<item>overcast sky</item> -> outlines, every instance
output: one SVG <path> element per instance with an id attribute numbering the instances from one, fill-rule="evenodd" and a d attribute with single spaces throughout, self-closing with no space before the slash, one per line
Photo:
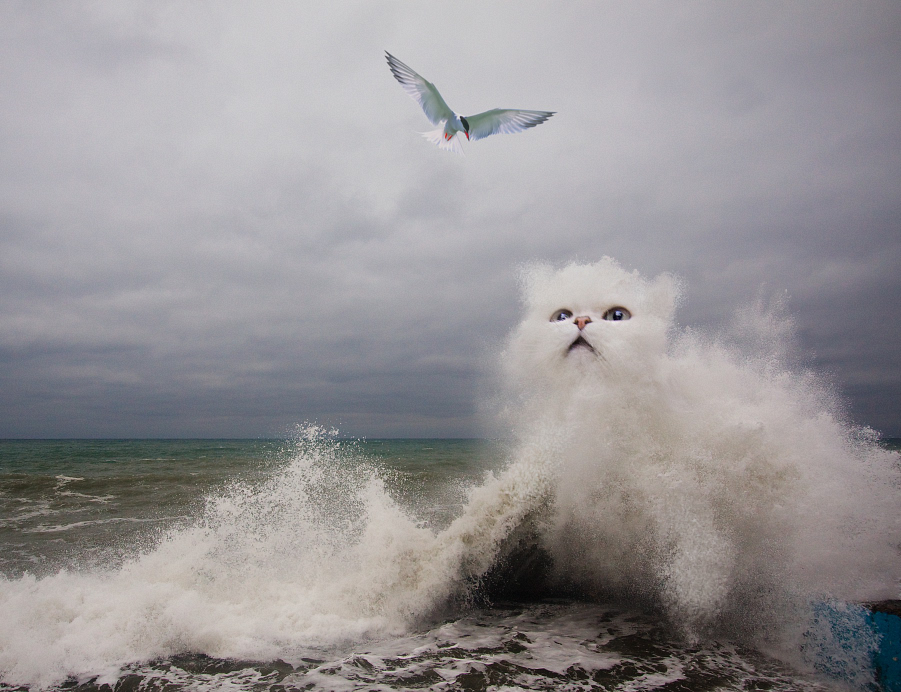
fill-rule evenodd
<path id="1" fill-rule="evenodd" d="M 901 3 L 895 2 L 403 2 L 7 2 L 0 3 L 0 437 L 255 437 L 281 434 L 297 421 L 319 421 L 362 436 L 478 436 L 483 432 L 477 412 L 484 366 L 519 317 L 516 274 L 523 261 L 596 260 L 606 254 L 647 275 L 671 270 L 688 285 L 678 323 L 715 327 L 760 293 L 786 294 L 809 365 L 832 379 L 855 423 L 901 436 Z M 436 84 L 453 108 L 465 114 L 500 107 L 554 110 L 558 115 L 534 130 L 468 144 L 463 158 L 441 151 L 416 134 L 432 127 L 390 74 L 383 57 L 386 49 Z"/>

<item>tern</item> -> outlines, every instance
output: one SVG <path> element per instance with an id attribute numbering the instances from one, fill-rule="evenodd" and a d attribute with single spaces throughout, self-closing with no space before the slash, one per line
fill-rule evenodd
<path id="1" fill-rule="evenodd" d="M 436 130 L 421 134 L 427 139 L 445 150 L 462 153 L 462 146 L 456 135 L 462 132 L 469 141 L 476 141 L 494 134 L 508 134 L 517 133 L 536 126 L 548 120 L 555 113 L 546 111 L 509 109 L 494 109 L 470 116 L 463 116 L 452 111 L 434 85 L 425 79 L 411 68 L 386 51 L 387 61 L 393 75 L 405 90 L 421 107 L 431 123 L 439 126 Z"/>

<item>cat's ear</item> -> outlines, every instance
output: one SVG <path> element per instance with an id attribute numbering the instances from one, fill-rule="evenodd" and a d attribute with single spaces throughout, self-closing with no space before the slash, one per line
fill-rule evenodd
<path id="1" fill-rule="evenodd" d="M 650 314 L 667 321 L 671 320 L 673 313 L 681 301 L 683 293 L 683 284 L 679 278 L 669 273 L 663 273 L 654 278 L 648 286 L 644 299 L 644 308 Z"/>

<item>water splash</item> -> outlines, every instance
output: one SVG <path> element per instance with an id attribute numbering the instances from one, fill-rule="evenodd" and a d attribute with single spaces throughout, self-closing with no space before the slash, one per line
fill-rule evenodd
<path id="1" fill-rule="evenodd" d="M 760 306 L 740 312 L 729 331 L 717 336 L 676 329 L 671 315 L 680 298 L 679 282 L 665 275 L 649 281 L 606 260 L 557 270 L 535 266 L 526 273 L 526 315 L 500 359 L 508 385 L 505 415 L 513 437 L 509 465 L 471 490 L 463 512 L 445 527 L 426 526 L 391 498 L 384 481 L 358 450 L 316 426 L 299 427 L 289 459 L 262 484 L 240 484 L 210 497 L 198 521 L 171 532 L 118 567 L 0 581 L 0 675 L 7 682 L 50 686 L 70 676 L 115 678 L 122 665 L 193 652 L 234 659 L 299 661 L 312 650 L 332 650 L 348 643 L 401 635 L 431 622 L 450 605 L 460 605 L 516 575 L 597 598 L 617 597 L 659 608 L 690 638 L 725 632 L 748 639 L 779 631 L 781 645 L 800 651 L 810 601 L 877 599 L 898 597 L 900 517 L 898 455 L 880 449 L 874 433 L 848 426 L 829 386 L 796 366 L 785 314 Z M 578 326 L 548 322 L 558 308 L 595 316 L 584 332 L 592 348 L 569 349 Z M 523 570 L 518 554 L 543 554 L 540 571 Z M 620 323 L 602 319 L 612 306 L 627 307 L 632 319 Z"/>
<path id="2" fill-rule="evenodd" d="M 690 637 L 727 627 L 758 631 L 785 617 L 787 611 L 821 597 L 854 600 L 899 597 L 901 516 L 898 455 L 879 448 L 874 432 L 848 425 L 830 387 L 796 365 L 791 326 L 780 300 L 767 307 L 762 301 L 738 312 L 728 332 L 716 336 L 676 330 L 671 314 L 680 297 L 679 282 L 666 274 L 649 281 L 607 259 L 592 265 L 571 265 L 557 271 L 539 265 L 526 271 L 526 316 L 505 352 L 505 371 L 517 403 L 510 418 L 523 441 L 556 429 L 561 435 L 546 452 L 555 459 L 553 498 L 539 542 L 553 559 L 557 578 L 594 593 L 649 599 L 665 608 Z M 558 309 L 594 318 L 581 332 L 575 323 L 548 321 Z M 626 307 L 633 317 L 627 321 L 607 321 L 602 316 L 613 306 Z M 580 332 L 593 350 L 568 348 Z"/>

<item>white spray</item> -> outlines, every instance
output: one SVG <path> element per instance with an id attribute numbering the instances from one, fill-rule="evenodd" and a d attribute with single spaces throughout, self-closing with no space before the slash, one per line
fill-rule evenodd
<path id="1" fill-rule="evenodd" d="M 769 311 L 760 305 L 739 312 L 728 334 L 716 339 L 673 328 L 672 313 L 679 297 L 679 283 L 666 274 L 649 281 L 607 259 L 592 265 L 570 265 L 557 272 L 540 265 L 525 271 L 526 317 L 513 335 L 504 356 L 504 369 L 513 392 L 512 420 L 526 446 L 554 431 L 552 499 L 544 520 L 540 542 L 553 559 L 558 578 L 594 593 L 645 598 L 661 605 L 691 635 L 726 625 L 755 629 L 814 599 L 833 598 L 852 600 L 898 598 L 901 573 L 901 491 L 898 455 L 879 448 L 874 432 L 847 426 L 830 390 L 809 373 L 790 368 L 790 324 L 777 306 Z"/>
<path id="2" fill-rule="evenodd" d="M 523 528 L 552 559 L 557 578 L 598 596 L 621 595 L 660 605 L 692 635 L 738 621 L 762 624 L 781 608 L 819 598 L 868 599 L 898 597 L 900 516 L 897 455 L 879 449 L 870 433 L 847 427 L 828 390 L 811 377 L 788 368 L 781 347 L 782 322 L 759 311 L 745 311 L 734 331 L 752 350 L 674 330 L 671 315 L 678 297 L 677 283 L 666 275 L 649 282 L 606 259 L 594 265 L 572 265 L 558 272 L 537 266 L 526 273 L 526 315 L 501 358 L 512 395 L 507 406 L 516 439 L 509 466 L 474 489 L 462 514 L 443 530 L 423 526 L 390 498 L 376 472 L 316 428 L 306 430 L 290 463 L 261 487 L 238 486 L 210 500 L 198 524 L 163 537 L 154 547 L 115 568 L 0 581 L 0 679 L 8 683 L 50 685 L 71 675 L 112 680 L 122 665 L 187 651 L 258 660 L 299 657 L 310 649 L 409 632 L 447 604 L 466 597 Z M 630 319 L 617 319 L 612 307 L 626 311 Z M 586 343 L 569 348 L 580 333 Z"/>

